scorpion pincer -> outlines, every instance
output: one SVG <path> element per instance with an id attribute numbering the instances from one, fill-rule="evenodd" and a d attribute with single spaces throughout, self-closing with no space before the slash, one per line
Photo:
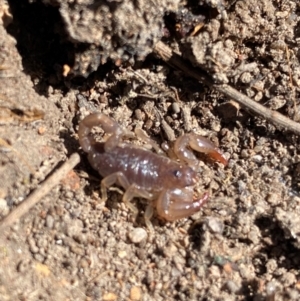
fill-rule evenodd
<path id="1" fill-rule="evenodd" d="M 147 207 L 144 215 L 146 224 L 151 230 L 152 226 L 150 220 L 153 214 L 153 207 L 155 207 L 159 216 L 163 217 L 166 221 L 172 221 L 189 216 L 199 211 L 201 207 L 208 199 L 208 193 L 204 193 L 200 198 L 194 199 L 194 193 L 193 188 L 197 181 L 197 175 L 196 168 L 198 160 L 192 150 L 208 154 L 213 159 L 226 165 L 227 161 L 221 152 L 207 139 L 194 133 L 184 134 L 175 141 L 173 153 L 177 156 L 177 160 L 172 160 L 166 156 L 154 153 L 148 150 L 122 142 L 125 132 L 113 119 L 101 113 L 93 113 L 82 120 L 79 125 L 79 141 L 82 148 L 88 155 L 88 159 L 91 165 L 103 178 L 101 182 L 101 192 L 103 201 L 107 201 L 107 188 L 115 184 L 124 188 L 123 202 L 133 211 L 135 219 L 139 211 L 132 202 L 132 198 L 139 197 L 151 201 Z M 106 142 L 97 142 L 91 132 L 92 128 L 100 125 L 104 132 L 110 135 Z M 144 134 L 145 139 L 154 146 L 157 144 Z"/>

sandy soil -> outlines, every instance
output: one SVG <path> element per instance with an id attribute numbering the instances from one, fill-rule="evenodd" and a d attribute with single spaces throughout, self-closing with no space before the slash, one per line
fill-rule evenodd
<path id="1" fill-rule="evenodd" d="M 227 83 L 265 107 L 279 112 L 294 121 L 299 122 L 300 56 L 300 7 L 297 0 L 229 1 L 91 1 L 37 1 L 33 3 L 16 0 L 0 1 L 0 218 L 6 216 L 33 191 L 74 152 L 80 152 L 81 162 L 45 197 L 12 226 L 5 229 L 0 236 L 0 299 L 4 301 L 69 300 L 299 300 L 300 292 L 300 199 L 299 195 L 300 165 L 299 137 L 244 110 L 237 103 L 169 66 L 151 52 L 158 41 L 166 43 L 194 66 L 204 68 L 218 83 Z M 201 179 L 194 189 L 210 192 L 211 198 L 201 211 L 189 218 L 168 224 L 155 215 L 152 220 L 155 233 L 150 234 L 144 222 L 145 201 L 136 200 L 140 213 L 135 223 L 130 212 L 122 202 L 119 191 L 109 191 L 109 201 L 103 204 L 99 190 L 100 176 L 90 167 L 85 154 L 79 147 L 77 132 L 79 121 L 96 110 L 113 117 L 122 127 L 132 130 L 139 127 L 160 144 L 174 139 L 183 133 L 193 131 L 207 137 L 221 149 L 229 160 L 228 167 L 205 160 L 200 162 Z"/>

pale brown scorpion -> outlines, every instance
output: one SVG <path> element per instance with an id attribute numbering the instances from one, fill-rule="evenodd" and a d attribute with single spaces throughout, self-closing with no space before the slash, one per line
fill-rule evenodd
<path id="1" fill-rule="evenodd" d="M 211 158 L 226 165 L 227 161 L 221 152 L 207 139 L 194 133 L 184 134 L 175 141 L 174 148 L 174 152 L 178 160 L 173 160 L 163 155 L 156 154 L 148 150 L 120 142 L 126 133 L 113 119 L 101 113 L 93 113 L 83 119 L 80 123 L 78 132 L 80 145 L 84 151 L 88 153 L 88 158 L 91 165 L 103 178 L 101 182 L 102 201 L 107 201 L 107 188 L 115 184 L 124 188 L 123 202 L 131 209 L 136 217 L 138 213 L 138 209 L 131 202 L 133 198 L 138 197 L 144 198 L 152 202 L 147 207 L 144 215 L 146 224 L 151 230 L 152 226 L 150 219 L 153 213 L 153 207 L 155 207 L 159 216 L 163 217 L 166 221 L 172 221 L 189 216 L 199 211 L 201 207 L 208 199 L 208 193 L 204 193 L 202 197 L 196 199 L 192 198 L 194 193 L 193 188 L 197 181 L 197 176 L 196 167 L 198 162 L 192 150 L 208 154 Z M 97 142 L 91 133 L 92 127 L 100 125 L 104 131 L 110 135 L 106 142 Z M 156 143 L 146 136 L 143 137 L 154 146 Z"/>

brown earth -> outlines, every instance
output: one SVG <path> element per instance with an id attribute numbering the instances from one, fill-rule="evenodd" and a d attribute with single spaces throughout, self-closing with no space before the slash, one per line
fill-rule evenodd
<path id="1" fill-rule="evenodd" d="M 299 122 L 300 56 L 300 6 L 297 0 L 229 1 L 129 1 L 90 0 L 80 1 L 0 1 L 0 217 L 7 215 L 33 191 L 74 152 L 79 152 L 83 160 L 53 190 L 12 226 L 5 229 L 0 236 L 0 300 L 157 300 L 299 300 L 300 234 L 300 199 L 299 195 L 300 165 L 299 137 L 244 110 L 235 102 L 167 65 L 152 53 L 155 44 L 161 40 L 195 66 L 203 68 L 219 83 L 227 83 L 257 102 Z M 112 117 L 121 125 L 130 130 L 140 127 L 159 143 L 170 140 L 184 132 L 192 131 L 208 137 L 221 149 L 229 160 L 228 167 L 205 161 L 200 164 L 201 179 L 196 189 L 209 190 L 212 196 L 201 212 L 175 223 L 167 223 L 155 216 L 152 221 L 155 232 L 150 234 L 143 221 L 144 202 L 139 202 L 140 216 L 133 223 L 131 212 L 122 204 L 120 193 L 111 190 L 107 203 L 101 202 L 99 189 L 100 177 L 89 165 L 85 155 L 79 148 L 77 133 L 79 121 L 93 111 L 100 111 Z"/>

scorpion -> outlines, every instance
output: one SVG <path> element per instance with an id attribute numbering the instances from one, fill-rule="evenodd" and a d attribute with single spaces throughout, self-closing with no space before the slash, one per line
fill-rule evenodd
<path id="1" fill-rule="evenodd" d="M 194 199 L 193 187 L 197 182 L 197 173 L 196 168 L 198 160 L 192 150 L 205 153 L 212 159 L 221 163 L 226 166 L 227 161 L 223 154 L 217 149 L 211 141 L 194 133 L 184 134 L 177 139 L 174 144 L 173 154 L 177 157 L 177 160 L 168 158 L 154 141 L 140 130 L 136 128 L 136 135 L 142 138 L 159 152 L 154 153 L 144 148 L 131 145 L 122 141 L 126 135 L 126 131 L 121 128 L 118 123 L 103 113 L 93 113 L 82 120 L 79 125 L 78 135 L 81 147 L 88 155 L 88 159 L 91 165 L 103 178 L 100 185 L 102 201 L 107 201 L 107 189 L 115 184 L 122 187 L 125 191 L 122 200 L 133 213 L 135 219 L 138 214 L 138 208 L 131 202 L 135 198 L 143 198 L 149 201 L 144 213 L 145 224 L 151 230 L 152 225 L 150 220 L 153 214 L 153 208 L 156 208 L 157 214 L 168 221 L 173 221 L 190 216 L 198 211 L 209 198 L 207 191 L 199 198 Z M 105 142 L 97 142 L 91 130 L 100 125 L 109 136 Z"/>

